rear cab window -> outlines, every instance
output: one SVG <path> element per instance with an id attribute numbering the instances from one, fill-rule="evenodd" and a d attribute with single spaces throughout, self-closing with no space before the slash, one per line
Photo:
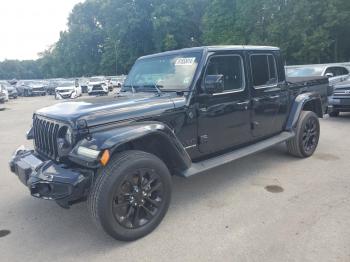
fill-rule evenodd
<path id="1" fill-rule="evenodd" d="M 270 86 L 277 85 L 278 81 L 277 72 L 277 67 L 275 57 L 271 54 L 253 54 L 250 56 L 251 70 L 254 87 L 255 88 L 261 88 L 266 86 Z"/>

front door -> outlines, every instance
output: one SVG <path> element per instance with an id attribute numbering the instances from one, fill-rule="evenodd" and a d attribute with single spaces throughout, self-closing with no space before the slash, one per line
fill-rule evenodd
<path id="1" fill-rule="evenodd" d="M 199 148 L 202 154 L 209 154 L 225 150 L 247 142 L 251 137 L 250 127 L 249 98 L 249 91 L 246 85 L 244 63 L 244 59 L 242 53 L 234 53 L 236 54 L 213 55 L 209 58 L 205 73 L 204 78 L 209 75 L 223 75 L 224 81 L 224 91 L 219 93 L 209 95 L 207 94 L 200 94 L 198 98 L 199 106 L 198 130 L 199 142 Z"/>

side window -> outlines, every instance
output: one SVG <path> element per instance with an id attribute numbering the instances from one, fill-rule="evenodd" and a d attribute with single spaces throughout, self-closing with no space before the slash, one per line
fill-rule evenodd
<path id="1" fill-rule="evenodd" d="M 332 73 L 334 77 L 335 76 L 340 76 L 349 74 L 349 72 L 346 68 L 342 67 L 331 67 L 327 68 L 327 69 L 325 73 L 327 74 L 328 73 Z"/>
<path id="2" fill-rule="evenodd" d="M 345 67 L 341 67 L 341 75 L 345 75 L 349 74 L 349 72 Z"/>
<path id="3" fill-rule="evenodd" d="M 224 91 L 231 91 L 240 90 L 244 88 L 244 80 L 243 65 L 243 61 L 241 57 L 237 55 L 233 55 L 229 56 L 215 56 L 210 58 L 208 66 L 207 65 L 206 75 L 224 75 Z"/>
<path id="4" fill-rule="evenodd" d="M 276 63 L 275 59 L 273 55 L 257 54 L 259 55 L 251 55 L 251 63 L 253 82 L 255 87 L 278 84 L 276 83 L 278 82 L 277 75 Z"/>
<path id="5" fill-rule="evenodd" d="M 325 74 L 329 74 L 330 73 L 334 75 L 332 76 L 338 76 L 338 73 L 335 67 L 330 67 L 326 69 Z"/>

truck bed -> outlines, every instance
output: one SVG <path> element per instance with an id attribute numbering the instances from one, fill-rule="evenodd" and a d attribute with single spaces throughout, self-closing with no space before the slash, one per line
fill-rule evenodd
<path id="1" fill-rule="evenodd" d="M 328 106 L 328 97 L 332 95 L 333 93 L 333 87 L 329 85 L 329 81 L 327 77 L 321 77 L 316 76 L 312 77 L 286 77 L 286 79 L 289 85 L 289 89 L 297 91 L 300 93 L 313 92 L 319 93 L 321 97 L 322 101 L 322 106 L 324 114 L 325 113 Z"/>

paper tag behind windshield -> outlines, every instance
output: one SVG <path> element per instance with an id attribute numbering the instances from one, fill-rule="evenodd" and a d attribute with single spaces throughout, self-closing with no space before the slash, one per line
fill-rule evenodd
<path id="1" fill-rule="evenodd" d="M 176 66 L 192 66 L 194 63 L 196 58 L 195 57 L 191 58 L 193 57 L 190 57 L 186 58 L 178 58 L 175 63 Z"/>

